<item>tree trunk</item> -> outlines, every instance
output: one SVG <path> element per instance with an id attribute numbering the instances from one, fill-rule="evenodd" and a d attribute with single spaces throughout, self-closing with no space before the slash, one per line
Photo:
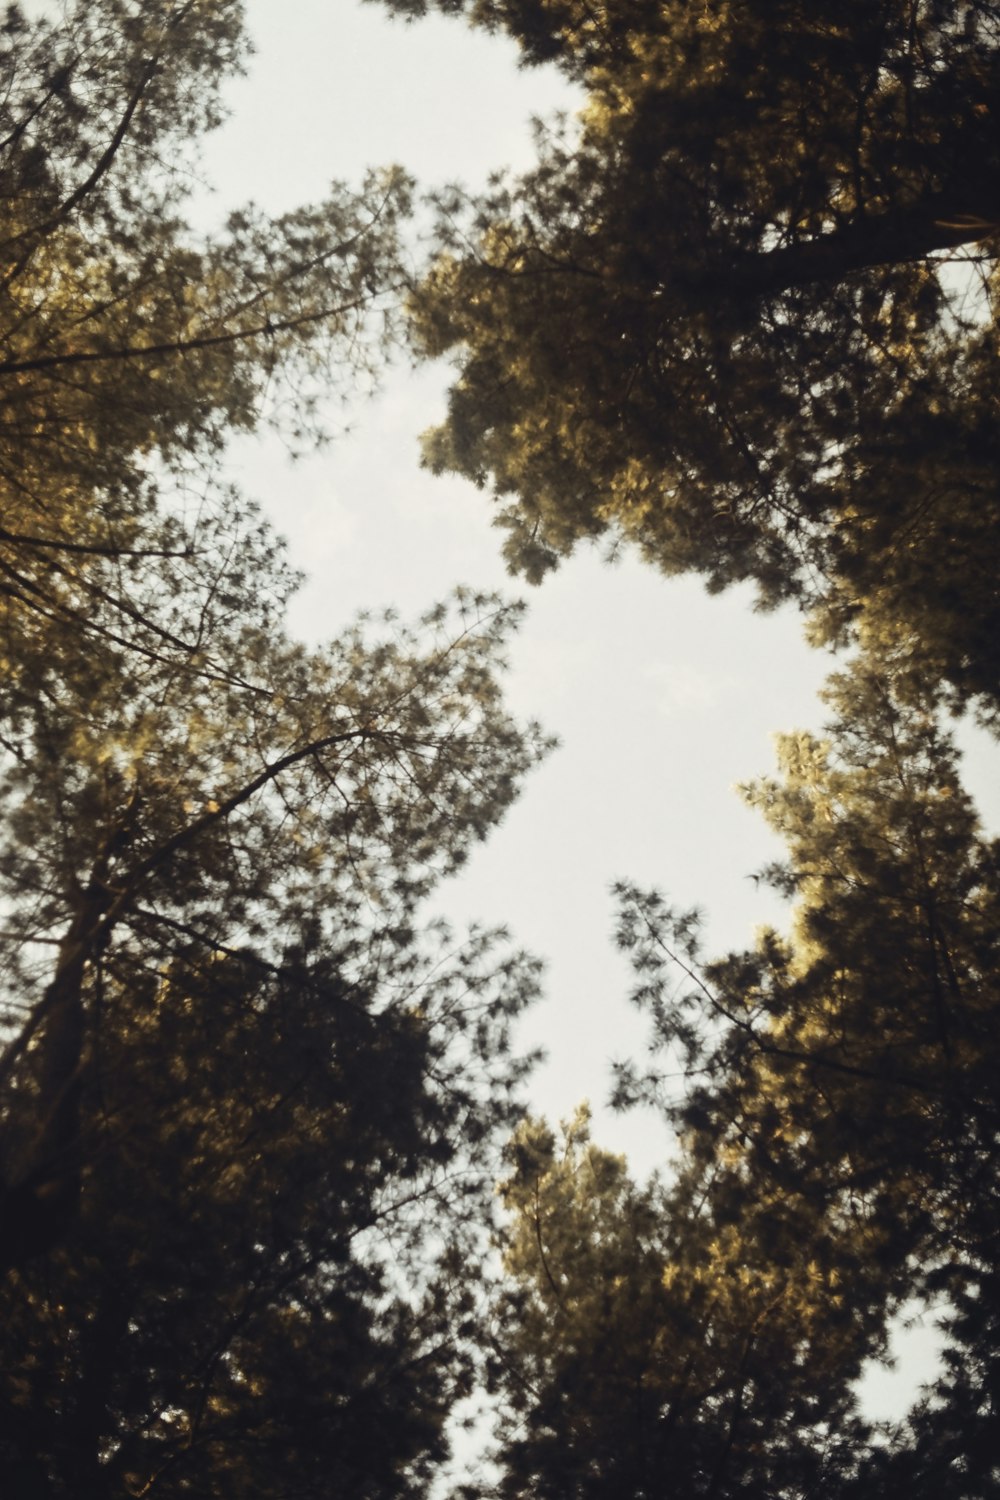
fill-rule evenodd
<path id="1" fill-rule="evenodd" d="M 18 1051 L 29 1058 L 25 1090 L 36 1125 L 20 1148 L 11 1150 L 10 1133 L 18 1131 L 18 1120 L 11 1118 L 8 1098 L 7 1151 L 15 1160 L 5 1162 L 5 1180 L 0 1187 L 0 1272 L 19 1266 L 52 1248 L 64 1235 L 77 1211 L 81 1180 L 80 1115 L 86 1023 L 83 989 L 85 973 L 99 937 L 110 894 L 104 887 L 92 881 L 61 944 L 55 973 L 19 1040 Z"/>
<path id="2" fill-rule="evenodd" d="M 767 296 L 822 282 L 837 283 L 854 274 L 879 267 L 920 261 L 939 251 L 974 243 L 1000 235 L 1000 202 L 995 195 L 988 218 L 959 205 L 966 200 L 939 193 L 910 208 L 891 211 L 878 217 L 862 218 L 816 238 L 770 251 L 741 257 L 724 269 L 714 266 L 705 271 L 704 282 L 737 296 Z"/>

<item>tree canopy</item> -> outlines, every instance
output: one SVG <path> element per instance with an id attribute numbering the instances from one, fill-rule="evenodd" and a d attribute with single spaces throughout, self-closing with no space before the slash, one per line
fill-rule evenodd
<path id="1" fill-rule="evenodd" d="M 865 1342 L 833 1274 L 811 1261 L 809 1245 L 781 1244 L 788 1253 L 780 1262 L 736 1222 L 685 1210 L 678 1194 L 656 1179 L 641 1187 L 630 1180 L 624 1161 L 592 1145 L 585 1111 L 564 1126 L 561 1144 L 539 1121 L 520 1128 L 509 1150 L 513 1171 L 501 1188 L 512 1219 L 504 1239 L 508 1286 L 497 1306 L 492 1343 L 494 1380 L 502 1401 L 499 1494 L 580 1497 L 831 1493 L 869 1437 L 849 1387 Z"/>
<path id="2" fill-rule="evenodd" d="M 500 1140 L 514 1125 L 525 1062 L 511 1051 L 511 1023 L 537 987 L 536 965 L 494 933 L 457 937 L 421 917 L 421 902 L 501 817 L 546 742 L 506 713 L 497 682 L 518 609 L 466 592 L 414 625 L 362 619 L 322 650 L 289 638 L 283 616 L 296 580 L 272 531 L 219 473 L 226 435 L 273 418 L 293 443 L 317 435 L 317 396 L 366 387 L 379 367 L 402 257 L 396 233 L 409 186 L 395 171 L 272 223 L 251 207 L 232 215 L 220 237 L 200 245 L 181 217 L 197 134 L 218 119 L 217 83 L 244 53 L 238 4 L 97 0 L 30 22 L 13 6 L 3 20 L 2 247 L 0 702 L 0 1273 L 0 1489 L 13 1500 L 197 1494 L 397 1497 L 421 1494 L 449 1452 L 448 1422 L 476 1367 L 476 1301 Z"/>
<path id="3" fill-rule="evenodd" d="M 457 368 L 446 421 L 427 437 L 427 462 L 471 477 L 493 493 L 511 567 L 536 581 L 583 539 L 628 543 L 665 572 L 696 571 L 714 588 L 751 578 L 766 603 L 793 596 L 815 612 L 820 634 L 842 640 L 868 615 L 911 629 L 930 673 L 943 673 L 961 704 L 976 698 L 988 718 L 998 706 L 995 281 L 999 169 L 996 122 L 1000 13 L 993 3 L 715 3 L 705 5 L 518 0 L 463 5 L 442 0 L 440 7 L 515 36 L 527 61 L 553 60 L 585 90 L 579 125 L 540 129 L 536 169 L 477 195 L 442 196 L 438 255 L 412 300 L 413 338 L 428 356 L 451 355 Z M 388 0 L 392 9 L 413 15 L 428 5 Z"/>
<path id="4" fill-rule="evenodd" d="M 76 0 L 56 20 L 8 7 L 0 24 L 0 1323 L 0 1491 L 16 1500 L 120 1500 L 120 1496 L 422 1500 L 440 1486 L 460 1402 L 485 1389 L 498 1415 L 491 1461 L 461 1494 L 546 1500 L 1000 1498 L 997 1025 L 1000 1000 L 1000 844 L 980 828 L 943 715 L 972 702 L 995 728 L 1000 711 L 995 330 L 1000 12 L 992 0 L 826 1 L 437 0 L 437 8 L 515 36 L 528 62 L 555 62 L 585 91 L 581 123 L 540 130 L 538 166 L 522 179 L 441 194 L 431 262 L 414 278 L 403 232 L 413 186 L 396 168 L 277 219 L 247 205 L 206 238 L 183 218 L 200 134 L 219 121 L 219 84 L 247 55 L 237 0 Z M 779 774 L 745 790 L 787 850 L 762 876 L 790 901 L 790 926 L 713 960 L 703 957 L 697 914 L 621 882 L 617 931 L 651 1035 L 646 1061 L 617 1067 L 616 1103 L 655 1110 L 672 1131 L 672 1156 L 647 1183 L 592 1141 L 586 1108 L 556 1131 L 523 1114 L 514 1022 L 538 990 L 538 966 L 497 931 L 457 935 L 425 915 L 425 900 L 501 819 L 549 742 L 506 710 L 499 684 L 520 608 L 464 589 L 413 624 L 363 616 L 323 647 L 293 640 L 284 615 L 297 580 L 271 527 L 223 475 L 227 436 L 273 421 L 293 446 L 321 437 L 323 403 L 373 385 L 405 299 L 416 349 L 457 361 L 448 419 L 428 440 L 428 460 L 494 489 L 513 566 L 537 579 L 584 538 L 634 544 L 662 570 L 757 582 L 764 603 L 796 599 L 817 642 L 854 648 L 828 687 L 828 732 L 782 737 Z M 858 1405 L 857 1380 L 907 1308 L 938 1319 L 945 1342 L 942 1369 L 903 1421 L 877 1424 Z M 413 18 L 432 0 L 383 0 Z"/>
<path id="5" fill-rule="evenodd" d="M 956 750 L 937 720 L 933 693 L 919 706 L 897 691 L 892 661 L 860 659 L 832 682 L 829 738 L 790 734 L 781 743 L 782 775 L 747 790 L 786 844 L 788 859 L 765 874 L 794 900 L 790 932 L 762 931 L 754 948 L 709 961 L 701 953 L 697 914 L 670 907 L 658 893 L 621 885 L 618 939 L 636 968 L 635 1001 L 650 1018 L 652 1062 L 618 1067 L 618 1103 L 653 1107 L 674 1129 L 675 1149 L 664 1181 L 631 1182 L 623 1161 L 591 1145 L 585 1116 L 564 1126 L 562 1144 L 541 1121 L 521 1127 L 513 1139 L 503 1197 L 511 1216 L 502 1238 L 508 1281 L 493 1320 L 493 1376 L 501 1401 L 497 1494 L 553 1496 L 889 1496 L 906 1488 L 970 1500 L 1000 1493 L 996 1449 L 998 1345 L 995 1313 L 999 1133 L 994 1058 L 1000 982 L 997 947 L 1000 845 L 984 836 L 958 779 Z M 857 1380 L 866 1360 L 884 1356 L 892 1318 L 903 1308 L 939 1319 L 945 1343 L 943 1370 L 903 1422 L 879 1427 L 857 1407 Z"/>
<path id="6" fill-rule="evenodd" d="M 373 173 L 358 192 L 334 183 L 327 200 L 272 219 L 250 204 L 230 212 L 221 232 L 206 242 L 184 222 L 185 201 L 196 179 L 198 137 L 219 120 L 219 87 L 247 50 L 237 0 L 159 0 L 153 4 L 98 0 L 67 7 L 59 22 L 9 9 L 0 32 L 0 173 L 4 206 L 0 235 L 0 357 L 1 630 L 16 670 L 18 634 L 52 613 L 85 629 L 95 586 L 81 560 L 96 555 L 122 556 L 139 548 L 169 552 L 186 544 L 175 532 L 170 495 L 181 482 L 201 484 L 229 435 L 273 420 L 293 445 L 319 435 L 318 398 L 369 386 L 377 373 L 403 272 L 398 231 L 410 188 L 401 172 Z"/>
<path id="7" fill-rule="evenodd" d="M 641 971 L 640 1003 L 650 1006 L 656 1034 L 693 1083 L 667 1106 L 685 1141 L 689 1192 L 705 1191 L 724 1215 L 777 1247 L 788 1233 L 849 1291 L 854 1315 L 918 1306 L 940 1317 L 947 1337 L 945 1369 L 930 1396 L 886 1444 L 858 1454 L 850 1494 L 890 1493 L 902 1475 L 934 1474 L 952 1496 L 993 1495 L 1000 1478 L 986 1433 L 996 1423 L 996 1330 L 980 1311 L 992 1305 L 996 1266 L 997 1101 L 992 1056 L 998 1000 L 998 842 L 984 836 L 958 778 L 955 748 L 937 721 L 931 692 L 919 706 L 896 693 L 891 661 L 862 659 L 832 681 L 830 739 L 789 735 L 781 746 L 783 779 L 753 785 L 747 792 L 788 846 L 788 861 L 767 873 L 795 899 L 791 936 L 764 931 L 755 950 L 705 965 L 690 920 L 670 915 L 655 897 L 625 890 L 621 936 Z M 665 1101 L 663 1080 L 626 1073 L 621 1086 Z M 672 1006 L 665 1004 L 675 959 L 686 976 Z"/>
<path id="8" fill-rule="evenodd" d="M 266 531 L 220 506 L 211 555 L 218 560 L 222 526 L 235 565 L 169 564 L 144 603 L 137 651 L 101 630 L 64 632 L 19 699 L 6 737 L 4 891 L 3 1195 L 0 1244 L 5 1271 L 0 1471 L 11 1495 L 236 1494 L 414 1494 L 447 1451 L 444 1421 L 470 1382 L 474 1301 L 470 1254 L 481 1256 L 498 1138 L 513 1124 L 522 1065 L 510 1055 L 510 1023 L 535 990 L 535 967 L 484 933 L 463 942 L 419 927 L 417 906 L 499 817 L 541 744 L 504 714 L 493 677 L 510 612 L 471 597 L 428 618 L 420 636 L 391 622 L 357 627 L 325 651 L 310 652 L 282 637 L 273 602 L 284 584 Z M 199 642 L 142 650 L 158 605 L 199 627 Z"/>

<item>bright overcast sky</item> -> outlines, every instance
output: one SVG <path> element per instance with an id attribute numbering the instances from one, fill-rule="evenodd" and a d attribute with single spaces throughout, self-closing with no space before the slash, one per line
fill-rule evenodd
<path id="1" fill-rule="evenodd" d="M 608 1089 L 607 1061 L 645 1034 L 627 1006 L 628 969 L 612 950 L 609 882 L 620 876 L 664 887 L 677 902 L 705 907 L 716 944 L 741 944 L 778 909 L 748 876 L 780 850 L 732 790 L 737 781 L 772 768 L 770 731 L 818 722 L 815 697 L 827 660 L 805 649 L 795 616 L 755 617 L 745 591 L 710 600 L 695 580 L 667 580 L 629 558 L 609 568 L 597 551 L 583 551 L 537 591 L 505 576 L 486 498 L 464 481 L 434 478 L 418 469 L 417 434 L 441 415 L 444 371 L 398 370 L 375 403 L 358 403 L 351 435 L 293 466 L 274 441 L 239 443 L 232 451 L 233 477 L 266 506 L 310 580 L 294 610 L 293 626 L 314 639 L 334 635 L 357 608 L 390 605 L 414 615 L 461 583 L 529 597 L 530 613 L 514 652 L 508 692 L 513 706 L 559 736 L 562 746 L 529 781 L 519 804 L 464 874 L 444 889 L 437 903 L 453 920 L 508 924 L 517 941 L 548 960 L 547 999 L 524 1029 L 550 1056 L 536 1083 L 539 1109 L 564 1116 L 585 1096 L 599 1108 Z M 530 116 L 575 103 L 553 74 L 517 71 L 514 48 L 439 17 L 412 27 L 390 21 L 378 6 L 314 0 L 251 0 L 248 21 L 258 49 L 247 78 L 229 90 L 233 119 L 209 144 L 204 160 L 219 214 L 250 196 L 273 211 L 322 195 L 331 177 L 357 180 L 367 165 L 399 161 L 427 185 L 461 178 L 475 184 L 497 165 L 527 165 L 531 158 Z M 600 1119 L 597 1135 L 647 1167 L 662 1153 L 648 1123 Z"/>
<path id="2" fill-rule="evenodd" d="M 617 876 L 659 886 L 677 903 L 705 908 L 711 949 L 747 944 L 758 922 L 780 920 L 780 907 L 749 876 L 781 851 L 733 791 L 734 784 L 773 769 L 772 731 L 819 726 L 823 713 L 814 696 L 830 661 L 805 647 L 795 614 L 753 615 L 747 590 L 710 600 L 694 580 L 667 580 L 628 558 L 611 568 L 584 551 L 530 597 L 531 611 L 514 654 L 508 692 L 517 712 L 537 716 L 563 743 L 468 871 L 443 889 L 436 906 L 457 923 L 508 924 L 516 940 L 548 961 L 546 999 L 523 1029 L 523 1040 L 549 1052 L 532 1091 L 536 1109 L 559 1118 L 587 1096 L 595 1108 L 595 1135 L 603 1145 L 627 1151 L 638 1174 L 658 1163 L 664 1143 L 654 1121 L 604 1114 L 609 1058 L 641 1049 L 644 1030 L 627 1005 L 628 971 L 609 943 L 613 912 L 607 886 Z M 365 166 L 399 161 L 427 185 L 460 179 L 475 185 L 491 168 L 530 162 L 529 116 L 574 106 L 574 99 L 552 74 L 517 72 L 512 47 L 438 18 L 409 28 L 354 0 L 249 0 L 247 21 L 258 48 L 247 78 L 229 89 L 233 118 L 209 143 L 204 160 L 219 214 L 251 197 L 272 211 L 322 196 L 330 178 L 358 181 Z M 433 478 L 418 470 L 417 434 L 442 414 L 443 373 L 397 371 L 377 402 L 358 407 L 353 435 L 293 467 L 275 442 L 241 443 L 232 450 L 233 478 L 263 503 L 311 579 L 294 612 L 293 628 L 315 639 L 335 635 L 357 608 L 390 605 L 414 615 L 460 583 L 524 595 L 525 587 L 504 577 L 486 499 L 463 482 Z M 992 771 L 983 753 L 978 778 L 985 786 Z"/>

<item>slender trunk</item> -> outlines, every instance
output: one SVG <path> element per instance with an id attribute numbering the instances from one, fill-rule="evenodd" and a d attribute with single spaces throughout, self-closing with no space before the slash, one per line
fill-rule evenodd
<path id="1" fill-rule="evenodd" d="M 29 1024 L 25 1089 L 37 1124 L 24 1145 L 6 1165 L 6 1180 L 0 1189 L 0 1271 L 24 1265 L 30 1259 L 49 1250 L 63 1237 L 78 1208 L 81 1173 L 80 1116 L 86 1025 L 83 985 L 88 964 L 93 958 L 110 894 L 95 881 L 88 889 L 61 944 L 54 977 L 46 989 Z M 8 1121 L 7 1129 L 17 1129 L 16 1121 Z"/>
<path id="2" fill-rule="evenodd" d="M 67 1492 L 73 1494 L 76 1500 L 102 1500 L 119 1491 L 108 1465 L 102 1461 L 102 1449 L 114 1430 L 109 1416 L 117 1379 L 123 1367 L 121 1347 L 128 1330 L 128 1301 L 123 1284 L 105 1287 L 94 1317 L 81 1331 L 80 1364 L 78 1379 L 66 1410 L 59 1416 L 59 1429 L 54 1446 L 60 1452 Z"/>

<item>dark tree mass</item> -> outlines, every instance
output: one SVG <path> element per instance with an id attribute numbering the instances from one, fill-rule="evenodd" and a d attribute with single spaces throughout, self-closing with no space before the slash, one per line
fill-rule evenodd
<path id="1" fill-rule="evenodd" d="M 199 135 L 220 120 L 219 87 L 247 52 L 238 0 L 73 0 L 0 19 L 0 1486 L 1 1500 L 431 1500 L 442 1493 L 462 1402 L 486 1395 L 495 1424 L 488 1456 L 457 1500 L 1000 1500 L 1000 854 L 962 785 L 949 710 L 1000 723 L 1000 395 L 995 326 L 1000 206 L 1000 6 L 981 0 L 385 0 L 411 20 L 433 7 L 515 37 L 527 62 L 560 66 L 583 92 L 580 121 L 539 130 L 537 167 L 522 179 L 437 195 L 438 234 L 423 268 L 410 266 L 412 183 L 395 168 L 275 220 L 247 207 L 205 241 L 183 219 Z M 788 898 L 789 926 L 714 960 L 701 952 L 698 916 L 628 882 L 618 885 L 617 942 L 630 957 L 651 1043 L 643 1061 L 616 1065 L 614 1103 L 654 1110 L 671 1126 L 672 1155 L 647 1183 L 592 1141 L 586 1109 L 556 1131 L 525 1113 L 512 1025 L 537 992 L 539 966 L 497 934 L 454 935 L 423 903 L 499 821 L 548 741 L 506 711 L 499 684 L 518 608 L 462 589 L 415 625 L 364 617 L 322 649 L 291 638 L 284 610 L 297 582 L 270 527 L 224 477 L 227 437 L 273 422 L 294 447 L 319 438 L 324 401 L 370 387 L 404 330 L 419 353 L 456 362 L 448 417 L 427 439 L 427 460 L 494 491 L 514 568 L 537 580 L 582 539 L 632 543 L 663 572 L 757 582 L 763 602 L 798 601 L 816 642 L 841 648 L 826 736 L 784 735 L 778 776 L 744 789 L 787 851 L 762 877 Z M 912 1314 L 938 1321 L 944 1359 L 905 1419 L 879 1424 L 858 1401 L 858 1377 Z"/>

